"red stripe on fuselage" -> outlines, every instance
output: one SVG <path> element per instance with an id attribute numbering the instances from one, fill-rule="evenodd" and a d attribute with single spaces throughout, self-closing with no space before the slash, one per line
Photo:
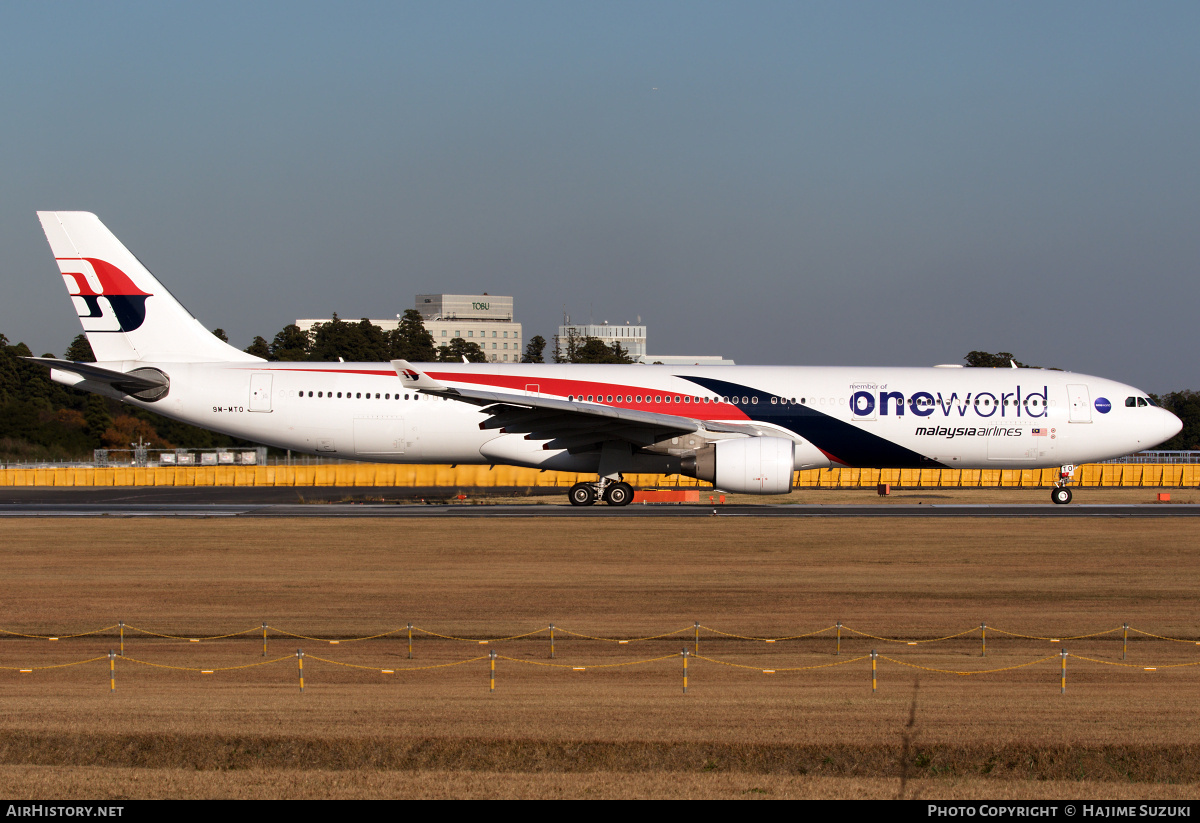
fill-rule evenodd
<path id="1" fill-rule="evenodd" d="M 525 392 L 535 387 L 538 394 L 564 398 L 570 396 L 581 397 L 618 395 L 623 399 L 609 403 L 603 400 L 595 401 L 609 406 L 710 420 L 751 420 L 747 414 L 732 404 L 696 402 L 696 395 L 684 392 L 673 392 L 636 386 L 554 378 L 546 378 L 530 376 L 465 374 L 456 372 L 438 373 L 430 371 L 428 377 L 448 383 L 455 382 L 502 388 L 517 392 Z M 671 396 L 671 403 L 652 401 L 654 396 Z M 637 396 L 643 395 L 644 402 L 623 400 L 628 395 Z M 682 403 L 684 397 L 692 398 L 690 403 Z"/>

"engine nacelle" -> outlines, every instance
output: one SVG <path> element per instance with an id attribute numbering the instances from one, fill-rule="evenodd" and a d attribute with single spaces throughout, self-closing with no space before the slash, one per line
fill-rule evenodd
<path id="1" fill-rule="evenodd" d="M 721 440 L 697 451 L 695 457 L 683 458 L 682 474 L 713 483 L 719 489 L 732 492 L 754 494 L 786 494 L 792 490 L 795 443 L 791 440 L 775 437 L 751 437 Z"/>

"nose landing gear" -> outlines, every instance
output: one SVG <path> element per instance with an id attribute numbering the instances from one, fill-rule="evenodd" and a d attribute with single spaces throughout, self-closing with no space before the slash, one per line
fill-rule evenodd
<path id="1" fill-rule="evenodd" d="M 1064 505 L 1070 503 L 1072 499 L 1072 493 L 1066 484 L 1072 479 L 1076 466 L 1068 464 L 1060 467 L 1059 478 L 1052 491 L 1051 498 L 1053 503 Z"/>
<path id="2" fill-rule="evenodd" d="M 569 502 L 575 506 L 587 506 L 595 503 L 598 498 L 612 506 L 625 506 L 632 502 L 634 495 L 631 485 L 622 481 L 615 481 L 602 477 L 599 481 L 592 483 L 583 482 L 573 485 L 568 492 Z"/>

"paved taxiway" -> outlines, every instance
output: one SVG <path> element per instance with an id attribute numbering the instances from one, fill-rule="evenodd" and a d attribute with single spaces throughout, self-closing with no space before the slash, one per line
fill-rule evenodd
<path id="1" fill-rule="evenodd" d="M 447 489 L 414 489 L 345 487 L 287 488 L 261 487 L 95 487 L 77 488 L 11 487 L 0 490 L 0 517 L 398 517 L 402 518 L 557 517 L 580 518 L 671 517 L 1008 517 L 1084 518 L 1095 517 L 1200 517 L 1200 504 L 1108 504 L 1074 503 L 1063 507 L 1050 504 L 968 504 L 945 502 L 866 504 L 827 503 L 821 504 L 631 505 L 620 509 L 606 506 L 574 507 L 567 504 L 559 492 L 527 498 L 530 502 L 485 504 L 457 501 Z"/>
<path id="2" fill-rule="evenodd" d="M 289 518 L 305 517 L 370 518 L 522 518 L 545 517 L 586 518 L 670 517 L 846 518 L 851 517 L 891 518 L 904 517 L 938 518 L 987 517 L 1017 518 L 1042 517 L 1057 519 L 1106 517 L 1145 518 L 1200 517 L 1200 505 L 899 505 L 877 506 L 835 505 L 728 505 L 715 507 L 699 505 L 632 505 L 621 509 L 606 506 L 578 507 L 544 504 L 512 505 L 441 505 L 345 504 L 304 505 L 288 504 L 229 505 L 217 504 L 51 504 L 23 503 L 0 505 L 0 518 L 22 517 L 262 517 Z"/>

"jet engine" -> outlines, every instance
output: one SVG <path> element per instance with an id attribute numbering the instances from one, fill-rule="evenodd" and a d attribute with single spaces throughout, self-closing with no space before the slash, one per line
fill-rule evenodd
<path id="1" fill-rule="evenodd" d="M 792 490 L 795 445 L 792 440 L 776 437 L 749 437 L 716 441 L 696 451 L 695 455 L 683 458 L 681 470 L 683 474 L 713 483 L 716 488 L 727 491 L 754 494 L 786 494 Z"/>

